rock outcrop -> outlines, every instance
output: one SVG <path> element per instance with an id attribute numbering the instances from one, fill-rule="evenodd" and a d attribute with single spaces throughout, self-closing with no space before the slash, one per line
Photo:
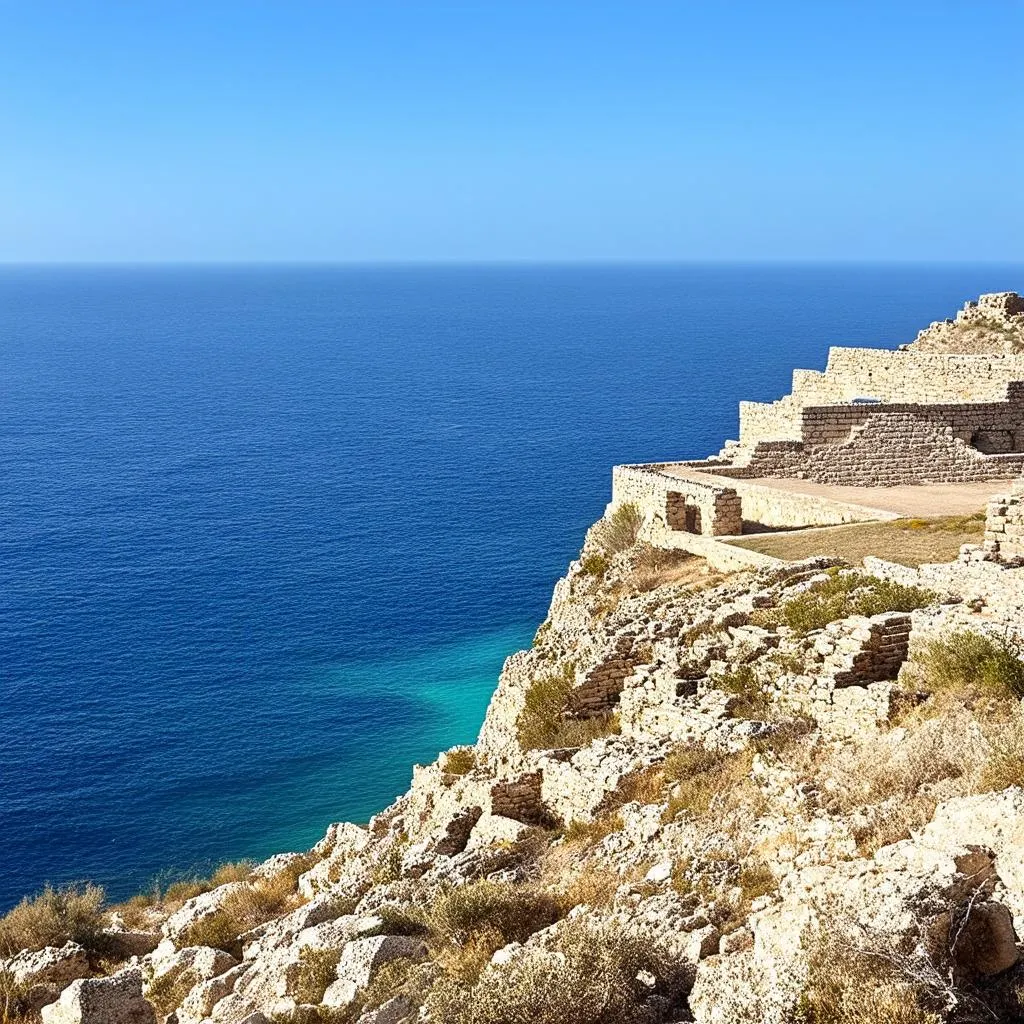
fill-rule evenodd
<path id="1" fill-rule="evenodd" d="M 588 534 L 580 557 L 554 589 L 550 610 L 531 647 L 507 659 L 476 744 L 443 752 L 432 764 L 415 767 L 408 791 L 365 825 L 334 823 L 311 851 L 285 855 L 144 907 L 138 932 L 124 926 L 127 907 L 76 943 L 39 942 L 2 963 L 0 996 L 26 1020 L 39 1010 L 44 1024 L 403 1024 L 498 1024 L 527 1020 L 541 1024 L 796 1024 L 1024 1020 L 1024 662 L 1024 584 L 1017 492 L 991 503 L 986 541 L 952 563 L 908 568 L 868 557 L 860 568 L 827 557 L 723 572 L 691 553 L 655 548 L 642 511 L 619 502 Z M 1011 323 L 1024 314 L 1009 298 L 998 307 Z"/>

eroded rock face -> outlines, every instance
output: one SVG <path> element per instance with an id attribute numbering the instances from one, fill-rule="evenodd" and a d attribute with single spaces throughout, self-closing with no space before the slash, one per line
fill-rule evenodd
<path id="1" fill-rule="evenodd" d="M 324 993 L 323 1005 L 332 1008 L 342 1008 L 352 1003 L 358 992 L 368 985 L 377 969 L 384 964 L 397 959 L 420 959 L 426 954 L 422 940 L 403 936 L 388 935 L 356 940 L 346 945 L 337 966 L 336 979 Z"/>
<path id="2" fill-rule="evenodd" d="M 142 995 L 142 971 L 132 968 L 108 977 L 76 980 L 62 992 L 58 1001 L 42 1008 L 43 1024 L 155 1024 L 156 1016 L 153 1007 Z"/>
<path id="3" fill-rule="evenodd" d="M 366 826 L 336 823 L 310 853 L 272 858 L 253 872 L 254 883 L 301 873 L 287 909 L 240 935 L 241 961 L 215 948 L 187 946 L 190 928 L 218 912 L 243 883 L 229 883 L 190 901 L 160 922 L 162 941 L 133 968 L 106 979 L 89 978 L 85 952 L 73 947 L 16 957 L 18 975 L 55 1002 L 43 1010 L 46 1024 L 150 1024 L 154 1013 L 144 997 L 149 985 L 183 982 L 174 1024 L 304 1023 L 340 1009 L 357 1024 L 399 1024 L 422 1017 L 420 1002 L 446 968 L 428 959 L 441 945 L 480 947 L 487 998 L 536 965 L 541 984 L 562 984 L 581 942 L 602 943 L 602 971 L 613 973 L 621 956 L 635 995 L 652 1017 L 708 1024 L 791 1024 L 800 1001 L 811 990 L 821 937 L 842 935 L 848 955 L 870 950 L 992 998 L 994 1019 L 1014 1019 L 1013 991 L 1024 984 L 1016 943 L 1024 931 L 1024 788 L 983 783 L 981 769 L 1000 743 L 1024 730 L 1024 713 L 1004 708 L 998 729 L 984 717 L 985 701 L 977 698 L 931 712 L 914 659 L 925 644 L 964 628 L 1017 637 L 1024 621 L 1024 571 L 980 562 L 910 569 L 879 563 L 868 566 L 879 577 L 939 594 L 925 609 L 842 616 L 804 635 L 783 624 L 782 607 L 851 570 L 829 558 L 725 575 L 699 570 L 651 583 L 641 550 L 631 547 L 587 570 L 591 546 L 556 587 L 550 615 L 533 648 L 508 659 L 477 744 L 415 769 L 410 789 Z M 522 717 L 537 682 L 562 695 L 550 746 L 525 742 Z M 572 978 L 573 998 L 592 997 L 584 970 Z M 413 978 L 382 993 L 373 987 L 393 978 Z"/>

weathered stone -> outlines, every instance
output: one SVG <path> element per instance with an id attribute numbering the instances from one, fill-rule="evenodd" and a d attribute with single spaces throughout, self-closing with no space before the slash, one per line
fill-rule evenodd
<path id="1" fill-rule="evenodd" d="M 155 1024 L 156 1018 L 153 1006 L 142 996 L 142 972 L 136 968 L 131 968 L 109 977 L 76 980 L 66 987 L 56 1002 L 43 1007 L 41 1013 L 43 1024 Z"/>

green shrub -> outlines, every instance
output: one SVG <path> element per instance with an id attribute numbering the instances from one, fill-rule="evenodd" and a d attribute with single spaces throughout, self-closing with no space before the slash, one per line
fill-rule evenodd
<path id="1" fill-rule="evenodd" d="M 778 618 L 801 636 L 822 628 L 830 623 L 854 615 L 871 616 L 887 612 L 909 612 L 935 602 L 937 595 L 925 589 L 882 580 L 864 573 L 831 573 L 828 579 L 813 584 L 808 590 L 789 600 L 778 609 Z"/>
<path id="2" fill-rule="evenodd" d="M 925 674 L 926 684 L 934 689 L 958 692 L 981 691 L 1000 697 L 1024 698 L 1024 664 L 1004 641 L 970 631 L 964 630 L 930 643 L 918 660 Z"/>
<path id="3" fill-rule="evenodd" d="M 609 565 L 608 558 L 601 554 L 597 553 L 593 553 L 582 558 L 581 563 L 581 567 L 584 574 L 597 578 L 602 578 L 606 572 Z"/>
<path id="4" fill-rule="evenodd" d="M 634 545 L 644 518 L 635 504 L 628 503 L 622 505 L 610 516 L 600 521 L 594 529 L 594 537 L 598 544 L 610 557 Z"/>
<path id="5" fill-rule="evenodd" d="M 476 767 L 476 754 L 472 747 L 461 747 L 448 752 L 443 763 L 443 771 L 448 774 L 460 776 L 468 774 Z"/>
<path id="6" fill-rule="evenodd" d="M 514 942 L 524 942 L 529 936 L 560 919 L 560 905 L 554 896 L 525 885 L 515 885 L 487 880 L 479 880 L 447 891 L 434 901 L 428 911 L 428 928 L 436 939 L 458 945 L 466 943 L 473 934 L 492 929 L 501 935 L 502 945 Z"/>
<path id="7" fill-rule="evenodd" d="M 732 696 L 729 707 L 731 717 L 762 721 L 770 716 L 772 709 L 772 703 L 768 695 L 764 693 L 753 668 L 749 665 L 739 665 L 730 671 L 712 679 L 714 686 Z"/>
<path id="8" fill-rule="evenodd" d="M 48 946 L 61 946 L 71 940 L 88 949 L 95 949 L 100 937 L 105 920 L 103 888 L 89 884 L 54 888 L 47 885 L 41 894 L 33 898 L 25 898 L 0 920 L 0 955 L 12 956 L 22 949 L 38 950 Z"/>
<path id="9" fill-rule="evenodd" d="M 575 718 L 571 712 L 571 694 L 575 687 L 575 673 L 572 664 L 566 664 L 560 671 L 539 677 L 531 685 L 525 694 L 524 705 L 517 720 L 517 733 L 520 745 L 524 750 L 565 748 L 584 746 L 594 739 L 619 732 L 618 716 L 613 713 L 587 718 Z"/>

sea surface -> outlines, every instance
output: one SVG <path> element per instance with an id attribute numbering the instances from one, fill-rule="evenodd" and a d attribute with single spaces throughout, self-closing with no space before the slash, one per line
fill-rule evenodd
<path id="1" fill-rule="evenodd" d="M 793 367 L 822 368 L 829 344 L 897 345 L 980 292 L 1024 286 L 1024 267 L 899 266 L 279 267 L 0 268 L 0 911 L 47 882 L 95 879 L 116 898 L 218 862 L 310 846 L 334 819 L 364 821 L 407 787 L 412 765 L 475 736 L 505 655 L 527 644 L 546 610 L 552 586 L 608 499 L 613 463 L 708 455 L 737 433 L 737 401 L 785 394 Z"/>

